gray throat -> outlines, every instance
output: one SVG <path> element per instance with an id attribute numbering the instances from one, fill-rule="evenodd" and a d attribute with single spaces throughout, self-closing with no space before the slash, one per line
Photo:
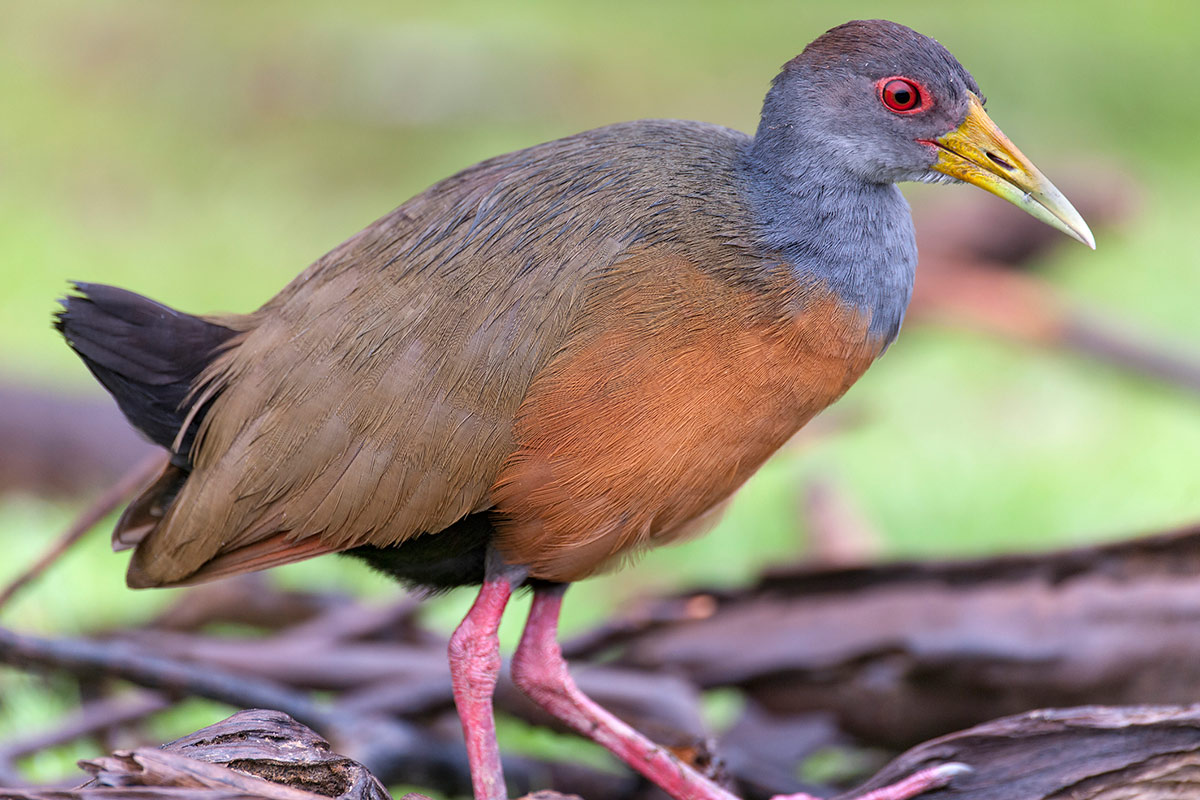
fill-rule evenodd
<path id="1" fill-rule="evenodd" d="M 821 149 L 796 141 L 797 130 L 795 126 L 768 127 L 765 121 L 746 156 L 745 166 L 750 176 L 750 199 L 763 248 L 784 255 L 799 281 L 824 285 L 846 304 L 870 317 L 869 333 L 889 344 L 897 335 L 911 297 L 917 259 L 914 230 L 909 205 L 895 184 L 869 183 L 837 166 L 836 159 L 821 155 Z"/>

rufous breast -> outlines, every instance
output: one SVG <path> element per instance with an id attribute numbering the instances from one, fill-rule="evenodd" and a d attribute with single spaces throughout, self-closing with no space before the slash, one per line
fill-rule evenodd
<path id="1" fill-rule="evenodd" d="M 496 546 L 508 562 L 530 565 L 532 577 L 564 582 L 581 579 L 647 546 L 677 539 L 692 531 L 692 523 L 723 502 L 812 416 L 842 395 L 882 350 L 882 342 L 870 335 L 865 314 L 844 305 L 829 290 L 781 278 L 756 286 L 722 279 L 678 255 L 650 250 L 635 252 L 614 267 L 593 293 L 564 349 L 533 382 L 515 423 L 516 448 L 492 489 L 500 522 Z"/>

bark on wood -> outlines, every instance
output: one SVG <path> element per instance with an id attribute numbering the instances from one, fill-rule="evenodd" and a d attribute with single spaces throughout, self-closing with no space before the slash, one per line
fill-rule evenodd
<path id="1" fill-rule="evenodd" d="M 100 678 L 119 678 L 176 696 L 196 696 L 243 707 L 271 707 L 319 728 L 382 777 L 397 773 L 418 775 L 437 786 L 458 789 L 464 786 L 465 756 L 460 747 L 431 736 L 404 721 L 380 714 L 354 715 L 339 713 L 315 701 L 308 693 L 292 689 L 271 680 L 240 674 L 208 664 L 187 663 L 142 650 L 123 642 L 103 642 L 80 639 L 49 639 L 18 634 L 0 627 L 0 662 L 31 668 L 64 671 L 83 679 Z"/>
<path id="2" fill-rule="evenodd" d="M 1150 800 L 1191 800 L 1200 796 L 1200 706 L 1148 706 L 1123 708 L 1090 707 L 1032 712 L 991 722 L 920 745 L 896 759 L 864 785 L 838 798 L 849 800 L 866 791 L 888 785 L 928 767 L 953 761 L 970 766 L 970 773 L 958 776 L 949 787 L 925 795 L 963 800 L 1112 800 L 1135 797 Z M 0 790 L 0 797 L 16 800 L 252 800 L 389 800 L 385 788 L 359 763 L 330 752 L 328 743 L 284 714 L 257 710 L 244 712 L 159 748 L 139 748 L 80 763 L 94 778 L 76 790 Z M 541 791 L 530 798 L 558 800 L 566 796 Z"/>
<path id="3" fill-rule="evenodd" d="M 846 569 L 776 571 L 752 590 L 702 593 L 668 599 L 658 612 L 642 612 L 643 625 L 614 626 L 608 636 L 589 644 L 621 651 L 618 663 L 632 667 L 675 670 L 704 688 L 736 686 L 777 714 L 825 710 L 835 714 L 842 727 L 866 741 L 897 748 L 985 720 L 1031 708 L 1087 703 L 1126 704 L 1191 702 L 1200 694 L 1200 527 L 1143 539 L 1045 554 L 934 563 L 906 563 Z M 704 618 L 683 619 L 682 608 L 707 608 Z"/>
<path id="4" fill-rule="evenodd" d="M 81 762 L 80 766 L 94 777 L 77 790 L 26 791 L 0 790 L 0 796 L 36 800 L 92 800 L 122 798 L 145 800 L 225 800 L 229 798 L 257 798 L 261 800 L 388 800 L 389 796 L 383 785 L 360 764 L 331 752 L 327 741 L 281 712 L 254 710 L 240 712 L 221 722 L 158 748 L 147 747 L 114 752 L 111 756 Z"/>
<path id="5" fill-rule="evenodd" d="M 956 778 L 950 787 L 924 795 L 932 800 L 1050 800 L 1193 800 L 1200 797 L 1200 705 L 1183 706 L 1096 707 L 1035 711 L 990 722 L 922 744 L 903 754 L 856 791 L 839 796 L 838 800 L 849 800 L 859 792 L 885 786 L 922 768 L 949 761 L 970 765 L 972 773 Z"/>
<path id="6" fill-rule="evenodd" d="M 616 663 L 576 669 L 582 687 L 659 741 L 683 747 L 704 739 L 696 688 L 736 688 L 774 717 L 769 725 L 811 727 L 813 711 L 832 715 L 815 729 L 847 731 L 862 741 L 892 749 L 1024 709 L 1087 703 L 1134 704 L 1193 701 L 1200 691 L 1200 527 L 1145 539 L 1054 553 L 945 563 L 776 571 L 751 590 L 691 594 L 643 604 L 638 612 L 572 642 L 572 659 L 618 656 Z M 405 601 L 378 609 L 337 602 L 262 641 L 162 632 L 128 634 L 125 641 L 47 640 L 0 631 L 0 660 L 71 672 L 81 677 L 117 676 L 176 696 L 195 694 L 243 706 L 274 705 L 313 725 L 388 781 L 426 768 L 435 786 L 464 785 L 466 775 L 448 688 L 444 639 L 414 627 Z M 735 778 L 769 792 L 797 790 L 792 767 L 803 754 L 781 735 L 764 734 L 757 746 L 725 742 Z M 497 699 L 501 709 L 536 723 L 545 719 L 505 680 Z M 516 759 L 512 773 L 523 787 L 546 766 Z M 309 695 L 314 688 L 334 692 L 331 707 L 316 705 Z M 590 784 L 592 798 L 605 796 L 601 781 Z M 812 746 L 839 741 L 834 732 Z M 755 730 L 745 719 L 740 734 Z"/>

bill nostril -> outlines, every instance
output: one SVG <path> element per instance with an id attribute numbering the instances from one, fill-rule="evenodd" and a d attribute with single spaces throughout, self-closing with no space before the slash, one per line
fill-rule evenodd
<path id="1" fill-rule="evenodd" d="M 1015 167 L 1006 160 L 995 154 L 989 151 L 985 153 L 991 161 L 1001 168 L 1007 171 L 1012 171 Z"/>

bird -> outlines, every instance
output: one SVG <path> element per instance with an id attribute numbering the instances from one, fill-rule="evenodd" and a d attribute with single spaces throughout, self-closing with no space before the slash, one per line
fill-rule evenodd
<path id="1" fill-rule="evenodd" d="M 851 21 L 823 33 L 783 66 L 766 95 L 755 135 L 690 120 L 643 120 L 606 126 L 486 160 L 431 186 L 319 258 L 259 309 L 245 314 L 190 315 L 121 288 L 81 282 L 61 302 L 54 324 L 136 429 L 170 453 L 162 472 L 132 500 L 115 527 L 114 548 L 132 548 L 126 583 L 135 588 L 192 584 L 332 553 L 354 555 L 406 585 L 437 591 L 473 584 L 479 595 L 448 643 L 453 693 L 463 727 L 475 800 L 506 798 L 491 701 L 501 661 L 496 633 L 505 606 L 518 588 L 533 591 L 529 617 L 510 664 L 514 683 L 557 719 L 607 748 L 677 800 L 729 800 L 733 797 L 583 695 L 573 683 L 555 638 L 565 587 L 703 529 L 744 482 L 809 419 L 839 398 L 897 336 L 911 295 L 917 259 L 912 219 L 897 182 L 972 183 L 1093 248 L 1092 232 L 1067 200 L 990 120 L 977 82 L 940 43 L 896 22 Z M 968 767 L 943 763 L 862 798 L 900 800 L 957 779 Z"/>

